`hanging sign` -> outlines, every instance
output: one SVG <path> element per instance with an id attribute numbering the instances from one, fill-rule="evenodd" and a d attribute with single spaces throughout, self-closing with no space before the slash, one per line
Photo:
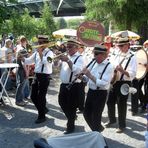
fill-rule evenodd
<path id="1" fill-rule="evenodd" d="M 88 21 L 84 22 L 78 27 L 77 32 L 78 41 L 85 45 L 85 46 L 92 47 L 96 44 L 99 44 L 103 42 L 105 34 L 105 30 L 101 23 L 100 23 L 97 21 Z"/>

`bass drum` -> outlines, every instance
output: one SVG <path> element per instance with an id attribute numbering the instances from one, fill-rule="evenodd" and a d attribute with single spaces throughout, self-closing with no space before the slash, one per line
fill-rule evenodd
<path id="1" fill-rule="evenodd" d="M 136 57 L 137 61 L 137 70 L 136 79 L 140 80 L 141 79 L 146 75 L 147 71 L 146 64 L 148 64 L 148 57 L 147 52 L 143 49 L 139 49 L 139 50 L 135 52 Z"/>

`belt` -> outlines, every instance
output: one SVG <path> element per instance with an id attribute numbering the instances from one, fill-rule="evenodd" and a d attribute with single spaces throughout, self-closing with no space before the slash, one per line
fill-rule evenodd
<path id="1" fill-rule="evenodd" d="M 70 85 L 72 83 L 60 83 L 63 85 Z M 81 84 L 77 82 L 75 83 L 73 84 Z"/>
<path id="2" fill-rule="evenodd" d="M 50 74 L 40 73 L 35 73 L 35 75 L 40 76 L 50 76 Z"/>
<path id="3" fill-rule="evenodd" d="M 106 91 L 108 90 L 104 90 L 100 88 L 98 88 L 94 90 L 89 88 L 91 91 Z"/>

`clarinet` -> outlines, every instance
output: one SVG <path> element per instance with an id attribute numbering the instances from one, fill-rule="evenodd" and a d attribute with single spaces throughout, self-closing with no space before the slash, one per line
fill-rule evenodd
<path id="1" fill-rule="evenodd" d="M 74 77 L 76 78 L 65 87 L 69 90 L 70 90 L 73 85 L 80 76 L 81 75 L 82 75 L 84 74 L 80 72 L 77 76 L 78 77 Z M 94 58 L 89 62 L 91 63 L 87 63 L 89 64 L 85 67 L 88 68 L 95 60 L 95 58 Z"/>

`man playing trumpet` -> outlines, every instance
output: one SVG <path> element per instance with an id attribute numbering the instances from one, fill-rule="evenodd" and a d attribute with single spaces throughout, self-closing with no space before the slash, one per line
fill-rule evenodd
<path id="1" fill-rule="evenodd" d="M 67 48 L 68 56 L 63 54 L 60 58 L 62 61 L 61 69 L 60 74 L 61 83 L 60 87 L 59 96 L 59 104 L 61 107 L 64 113 L 67 118 L 67 128 L 64 134 L 68 134 L 73 132 L 75 128 L 75 123 L 76 111 L 78 104 L 79 87 L 80 81 L 75 81 L 75 82 L 69 90 L 67 87 L 75 78 L 76 76 L 76 74 L 80 73 L 85 66 L 85 61 L 83 57 L 78 53 L 78 49 L 79 45 L 78 41 L 74 40 L 69 40 L 67 43 Z"/>

